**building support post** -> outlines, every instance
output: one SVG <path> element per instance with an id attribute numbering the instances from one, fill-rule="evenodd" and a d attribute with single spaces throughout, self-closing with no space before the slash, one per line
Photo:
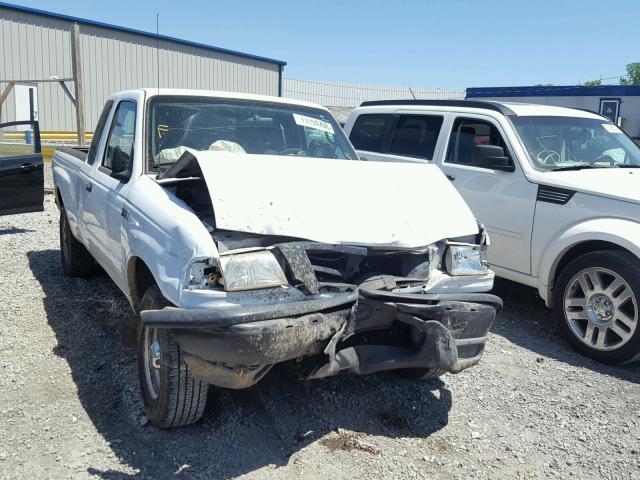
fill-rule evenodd
<path id="1" fill-rule="evenodd" d="M 85 131 L 84 102 L 82 78 L 82 71 L 80 45 L 80 35 L 78 23 L 74 23 L 71 30 L 71 45 L 72 73 L 74 82 L 75 90 L 76 121 L 78 143 L 79 147 L 86 147 Z"/>
<path id="2" fill-rule="evenodd" d="M 10 93 L 14 86 L 15 82 L 8 82 L 7 86 L 5 88 L 0 96 L 0 117 L 1 119 L 2 107 L 3 105 Z"/>

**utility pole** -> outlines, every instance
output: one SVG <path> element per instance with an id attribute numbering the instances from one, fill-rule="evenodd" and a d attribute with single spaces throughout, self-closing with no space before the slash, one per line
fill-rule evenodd
<path id="1" fill-rule="evenodd" d="M 82 78 L 81 58 L 80 45 L 80 36 L 78 23 L 74 23 L 71 30 L 71 49 L 72 73 L 75 89 L 76 122 L 78 143 L 79 147 L 86 147 L 85 129 L 84 104 Z"/>

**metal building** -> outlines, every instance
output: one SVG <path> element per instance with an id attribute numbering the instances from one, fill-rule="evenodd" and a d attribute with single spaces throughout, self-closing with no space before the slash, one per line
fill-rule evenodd
<path id="1" fill-rule="evenodd" d="M 234 91 L 281 96 L 283 68 L 286 62 L 174 38 L 103 23 L 9 4 L 0 1 L 0 122 L 29 119 L 29 115 L 35 115 L 44 131 L 75 131 L 77 122 L 73 100 L 76 92 L 81 95 L 86 130 L 93 130 L 106 96 L 113 92 L 130 88 L 151 87 L 168 87 Z M 78 74 L 81 88 L 78 93 L 75 88 L 72 52 L 78 52 Z M 59 81 L 67 79 L 62 86 Z M 160 66 L 158 79 L 158 60 Z"/>

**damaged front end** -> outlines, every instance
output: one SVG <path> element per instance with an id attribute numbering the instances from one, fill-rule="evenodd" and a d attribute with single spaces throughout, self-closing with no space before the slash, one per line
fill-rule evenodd
<path id="1" fill-rule="evenodd" d="M 363 374 L 386 370 L 431 368 L 456 373 L 477 363 L 482 355 L 488 331 L 502 303 L 498 297 L 485 293 L 492 288 L 493 277 L 484 260 L 486 236 L 482 227 L 479 234 L 455 241 L 441 241 L 423 248 L 397 249 L 326 244 L 283 237 L 219 230 L 213 233 L 219 252 L 218 258 L 194 260 L 188 267 L 183 280 L 181 308 L 142 311 L 141 318 L 146 327 L 170 329 L 187 356 L 187 363 L 196 378 L 225 388 L 246 388 L 258 382 L 275 364 L 298 359 L 307 378 L 321 378 L 344 372 Z"/>

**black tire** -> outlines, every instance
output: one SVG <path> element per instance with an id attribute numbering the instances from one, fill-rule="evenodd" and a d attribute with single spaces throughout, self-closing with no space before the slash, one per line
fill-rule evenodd
<path id="1" fill-rule="evenodd" d="M 60 230 L 60 246 L 62 266 L 64 275 L 70 277 L 87 277 L 92 275 L 95 270 L 95 262 L 92 256 L 87 250 L 74 236 L 69 225 L 65 210 L 61 209 L 59 226 Z"/>
<path id="2" fill-rule="evenodd" d="M 160 366 L 158 370 L 159 384 L 154 391 L 147 377 L 148 373 L 145 358 L 146 351 L 145 346 L 147 336 L 154 331 L 145 327 L 139 322 L 137 332 L 137 350 L 139 377 L 146 415 L 155 427 L 165 429 L 192 424 L 198 421 L 203 415 L 207 400 L 208 384 L 194 379 L 187 365 L 183 354 L 171 331 L 164 329 L 155 330 L 160 350 Z M 160 309 L 170 304 L 162 295 L 158 287 L 154 285 L 147 290 L 141 301 L 141 310 Z"/>
<path id="3" fill-rule="evenodd" d="M 564 305 L 565 292 L 571 279 L 580 272 L 588 268 L 604 268 L 616 273 L 629 285 L 636 299 L 640 302 L 640 261 L 631 252 L 611 250 L 593 252 L 581 255 L 570 262 L 559 273 L 555 282 L 553 294 L 553 310 L 556 323 L 562 335 L 575 350 L 584 355 L 598 361 L 609 364 L 618 364 L 632 362 L 640 359 L 640 325 L 636 326 L 635 331 L 629 340 L 618 348 L 606 351 L 591 348 L 577 337 L 573 332 L 566 317 Z"/>
<path id="4" fill-rule="evenodd" d="M 438 378 L 447 373 L 445 370 L 432 368 L 413 368 L 409 369 L 402 369 L 398 371 L 399 374 L 406 378 L 414 380 L 429 380 L 433 379 Z"/>

